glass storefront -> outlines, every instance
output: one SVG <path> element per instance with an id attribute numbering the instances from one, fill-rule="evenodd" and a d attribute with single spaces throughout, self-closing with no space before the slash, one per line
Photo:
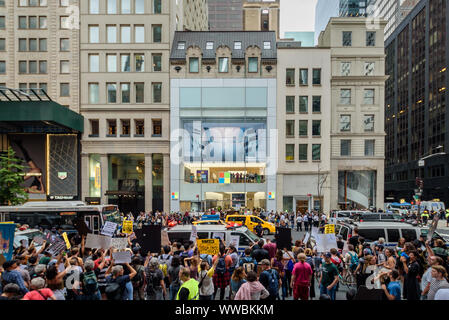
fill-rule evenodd
<path id="1" fill-rule="evenodd" d="M 377 183 L 376 179 L 377 173 L 376 171 L 339 171 L 338 176 L 338 194 L 339 204 L 342 209 L 347 208 L 352 208 L 363 209 L 373 207 L 376 202 L 376 193 Z"/>
<path id="2" fill-rule="evenodd" d="M 163 210 L 163 154 L 152 154 L 152 182 L 153 202 L 152 204 L 153 210 L 159 210 L 159 211 Z"/>
<path id="3" fill-rule="evenodd" d="M 90 154 L 89 157 L 89 197 L 101 197 L 101 168 L 100 155 L 98 154 Z"/>

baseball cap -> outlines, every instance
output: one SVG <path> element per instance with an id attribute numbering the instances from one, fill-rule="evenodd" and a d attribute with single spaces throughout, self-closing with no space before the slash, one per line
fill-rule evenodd
<path id="1" fill-rule="evenodd" d="M 270 265 L 270 261 L 267 259 L 263 259 L 260 264 L 263 265 Z"/>
<path id="2" fill-rule="evenodd" d="M 325 255 L 325 257 L 330 258 L 332 257 L 331 253 L 329 252 L 328 251 Z"/>

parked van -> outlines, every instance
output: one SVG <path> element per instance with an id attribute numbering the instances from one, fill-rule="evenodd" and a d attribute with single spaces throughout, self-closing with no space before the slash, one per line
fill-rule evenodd
<path id="1" fill-rule="evenodd" d="M 231 241 L 231 236 L 239 235 L 239 244 L 238 251 L 243 253 L 245 249 L 253 245 L 259 238 L 246 227 L 228 228 L 223 225 L 202 225 L 200 224 L 196 226 L 197 230 L 197 235 L 199 239 L 213 239 L 215 232 L 215 236 L 222 235 L 226 244 L 229 245 Z M 189 244 L 190 237 L 192 230 L 192 225 L 178 225 L 168 230 L 168 236 L 171 243 L 178 242 L 182 243 L 184 246 Z"/>
<path id="2" fill-rule="evenodd" d="M 329 223 L 334 224 L 338 222 L 336 221 L 343 221 L 347 219 L 351 219 L 355 216 L 359 216 L 368 212 L 370 211 L 348 210 L 341 210 L 339 211 L 333 211 L 330 216 L 329 219 Z"/>
<path id="3" fill-rule="evenodd" d="M 253 215 L 228 215 L 226 218 L 225 222 L 228 223 L 234 222 L 235 223 L 241 223 L 242 226 L 246 226 L 249 230 L 255 233 L 255 227 L 260 223 L 261 223 L 263 230 L 263 234 L 266 235 L 273 234 L 277 231 L 275 225 L 262 219 L 257 216 Z"/>

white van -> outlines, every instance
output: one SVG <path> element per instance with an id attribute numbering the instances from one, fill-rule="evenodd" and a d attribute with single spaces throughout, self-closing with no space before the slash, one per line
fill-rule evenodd
<path id="1" fill-rule="evenodd" d="M 426 210 L 430 211 L 434 211 L 438 212 L 441 210 L 445 211 L 446 210 L 445 205 L 443 202 L 426 201 L 422 201 L 420 205 L 420 207 L 421 211 Z"/>
<path id="2" fill-rule="evenodd" d="M 238 235 L 239 237 L 239 243 L 238 252 L 244 252 L 244 250 L 260 239 L 246 227 L 228 228 L 223 225 L 196 225 L 197 231 L 197 235 L 199 239 L 213 239 L 214 235 L 223 234 L 226 245 L 229 245 L 231 241 L 231 236 Z M 168 236 L 171 243 L 178 242 L 182 243 L 184 245 L 188 245 L 190 238 L 192 230 L 192 225 L 178 225 L 168 230 Z"/>
<path id="3" fill-rule="evenodd" d="M 352 219 L 355 216 L 359 216 L 365 213 L 369 212 L 370 211 L 352 210 L 340 210 L 338 211 L 333 211 L 330 216 L 329 219 L 329 223 L 332 224 L 336 224 L 338 220 L 339 221 L 343 221 L 348 219 Z"/>

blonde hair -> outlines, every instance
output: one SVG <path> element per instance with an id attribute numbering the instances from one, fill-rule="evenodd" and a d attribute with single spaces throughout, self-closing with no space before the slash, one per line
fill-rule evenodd
<path id="1" fill-rule="evenodd" d="M 436 265 L 431 267 L 433 268 L 433 269 L 442 274 L 444 278 L 447 278 L 447 272 L 445 268 L 446 267 L 444 267 L 440 265 Z"/>
<path id="2" fill-rule="evenodd" d="M 305 262 L 306 260 L 306 255 L 303 253 L 299 253 L 297 257 L 298 257 L 298 260 L 302 261 L 300 262 Z"/>

